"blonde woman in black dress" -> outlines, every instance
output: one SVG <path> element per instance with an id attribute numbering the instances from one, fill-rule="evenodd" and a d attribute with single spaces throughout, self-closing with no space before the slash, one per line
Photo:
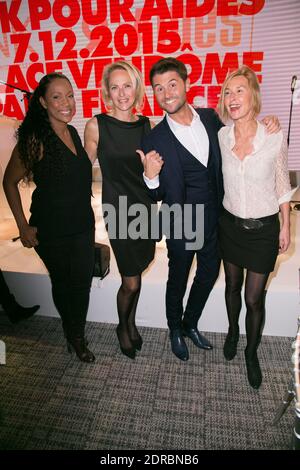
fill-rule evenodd
<path id="1" fill-rule="evenodd" d="M 109 112 L 96 115 L 87 122 L 84 135 L 85 148 L 92 163 L 98 158 L 102 174 L 102 204 L 109 204 L 115 208 L 117 222 L 122 213 L 120 197 L 126 197 L 128 208 L 137 203 L 142 204 L 149 211 L 153 202 L 150 198 L 143 180 L 143 166 L 137 151 L 140 147 L 143 136 L 151 131 L 151 123 L 147 117 L 134 113 L 134 109 L 140 110 L 143 104 L 144 88 L 140 72 L 132 65 L 124 61 L 119 61 L 109 65 L 104 69 L 101 88 L 104 102 Z M 131 358 L 135 358 L 136 351 L 141 349 L 143 340 L 137 329 L 135 320 L 137 305 L 141 288 L 141 274 L 148 266 L 154 257 L 155 243 L 145 233 L 145 238 L 132 239 L 128 233 L 124 239 L 118 232 L 118 226 L 115 237 L 109 223 L 107 227 L 111 245 L 116 259 L 122 282 L 117 295 L 117 305 L 119 321 L 116 331 L 122 353 Z M 127 229 L 133 218 L 128 217 Z"/>
<path id="2" fill-rule="evenodd" d="M 278 253 L 283 253 L 288 249 L 290 242 L 289 202 L 291 195 L 291 189 L 287 164 L 287 143 L 282 131 L 269 135 L 265 128 L 257 119 L 261 106 L 259 83 L 254 72 L 245 65 L 227 77 L 222 87 L 219 106 L 220 115 L 224 122 L 231 118 L 233 125 L 222 127 L 218 134 L 222 157 L 222 167 L 224 182 L 224 212 L 220 219 L 219 235 L 226 280 L 225 296 L 229 325 L 229 330 L 224 346 L 224 355 L 227 360 L 232 360 L 236 356 L 239 337 L 239 317 L 241 306 L 241 293 L 244 277 L 244 267 L 246 271 L 245 290 L 247 344 L 245 352 L 248 380 L 251 386 L 257 389 L 261 385 L 262 375 L 257 355 L 257 350 L 260 342 L 264 320 L 264 300 L 265 288 L 269 275 L 273 271 Z M 279 210 L 281 215 L 281 225 L 278 216 Z"/>

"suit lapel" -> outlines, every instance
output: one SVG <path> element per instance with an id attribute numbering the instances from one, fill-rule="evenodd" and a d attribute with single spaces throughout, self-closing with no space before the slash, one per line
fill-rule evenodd
<path id="1" fill-rule="evenodd" d="M 220 151 L 218 142 L 217 129 L 213 127 L 211 120 L 208 119 L 205 112 L 200 108 L 201 109 L 196 109 L 205 128 L 208 135 L 210 148 L 210 155 L 214 160 L 217 173 L 218 174 L 220 162 Z"/>
<path id="2" fill-rule="evenodd" d="M 166 158 L 171 160 L 172 161 L 172 165 L 176 165 L 177 167 L 177 164 L 181 167 L 180 161 L 176 144 L 175 143 L 175 137 L 168 124 L 166 117 L 165 117 L 162 123 L 162 129 L 163 131 L 161 136 L 162 140 L 163 143 L 164 141 L 166 153 L 165 154 Z"/>
<path id="3" fill-rule="evenodd" d="M 175 137 L 170 128 L 165 117 L 161 123 L 161 127 L 159 135 L 159 145 L 155 147 L 158 150 L 165 162 L 162 168 L 161 175 L 162 179 L 169 188 L 173 195 L 177 194 L 176 201 L 183 201 L 184 196 L 184 177 L 180 159 L 178 154 L 178 150 L 175 144 Z"/>
<path id="4" fill-rule="evenodd" d="M 206 114 L 202 112 L 201 113 L 201 109 L 199 110 L 195 110 L 197 111 L 204 126 L 208 135 L 210 145 L 212 148 L 212 150 L 214 154 L 216 139 L 216 130 L 212 128 L 212 124 L 207 118 Z"/>

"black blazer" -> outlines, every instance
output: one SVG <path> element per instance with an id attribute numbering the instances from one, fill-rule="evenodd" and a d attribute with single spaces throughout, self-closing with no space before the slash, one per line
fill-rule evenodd
<path id="1" fill-rule="evenodd" d="M 156 201 L 162 200 L 166 204 L 171 205 L 175 203 L 184 204 L 186 199 L 184 176 L 174 139 L 174 135 L 169 127 L 166 117 L 156 126 L 155 126 L 149 134 L 143 138 L 142 147 L 144 154 L 152 150 L 156 150 L 164 160 L 164 164 L 159 175 L 160 185 L 156 190 L 149 190 L 151 197 Z M 213 109 L 205 108 L 200 108 L 196 110 L 208 134 L 211 157 L 215 159 L 215 165 L 217 188 L 217 196 L 218 204 L 221 208 L 223 199 L 223 184 L 221 156 L 218 139 L 218 131 L 224 125 L 219 118 L 217 114 Z"/>

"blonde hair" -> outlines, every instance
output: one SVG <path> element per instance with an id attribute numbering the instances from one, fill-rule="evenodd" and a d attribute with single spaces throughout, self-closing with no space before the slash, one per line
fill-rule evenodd
<path id="1" fill-rule="evenodd" d="M 109 111 L 111 108 L 111 101 L 109 91 L 109 81 L 111 73 L 117 70 L 123 70 L 127 72 L 133 85 L 135 89 L 135 96 L 134 107 L 138 112 L 142 110 L 144 104 L 144 100 L 145 90 L 143 81 L 141 73 L 135 66 L 125 61 L 120 60 L 104 67 L 103 72 L 101 84 L 101 88 L 102 96 L 105 106 Z"/>
<path id="2" fill-rule="evenodd" d="M 256 75 L 252 69 L 245 65 L 242 65 L 241 67 L 227 76 L 222 86 L 221 92 L 217 108 L 221 119 L 225 122 L 230 118 L 229 114 L 225 106 L 225 91 L 231 79 L 236 78 L 234 77 L 242 76 L 246 78 L 248 82 L 252 95 L 253 117 L 257 116 L 260 112 L 261 108 L 261 101 L 260 88 L 258 80 Z"/>

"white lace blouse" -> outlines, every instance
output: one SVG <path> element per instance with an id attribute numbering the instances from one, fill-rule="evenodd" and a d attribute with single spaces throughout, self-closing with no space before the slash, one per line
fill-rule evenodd
<path id="1" fill-rule="evenodd" d="M 220 129 L 218 134 L 222 157 L 222 166 L 224 181 L 224 189 L 225 193 L 223 203 L 226 210 L 235 215 L 242 218 L 259 218 L 274 214 L 279 211 L 279 205 L 290 200 L 292 193 L 289 178 L 289 174 L 287 164 L 287 143 L 282 131 L 275 134 L 268 134 L 262 124 L 257 121 L 257 131 L 253 141 L 253 152 L 247 156 L 241 161 L 232 150 L 235 144 L 234 126 L 226 126 Z"/>

